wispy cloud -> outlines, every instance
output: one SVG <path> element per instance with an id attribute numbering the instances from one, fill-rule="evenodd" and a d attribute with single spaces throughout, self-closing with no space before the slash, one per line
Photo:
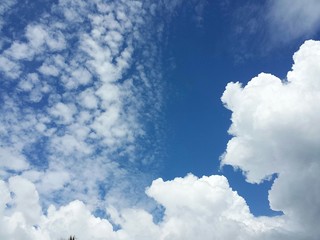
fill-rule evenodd
<path id="1" fill-rule="evenodd" d="M 266 17 L 269 24 L 270 31 L 271 37 L 277 41 L 286 42 L 302 37 L 311 37 L 319 31 L 320 11 L 320 5 L 319 1 L 315 0 L 300 1 L 298 0 L 281 0 L 279 1 L 273 0 L 268 3 L 267 9 L 268 9 Z"/>
<path id="2" fill-rule="evenodd" d="M 7 12 L 18 2 L 15 0 L 7 0 L 9 1 L 4 1 L 0 3 L 0 31 L 1 31 L 6 22 L 5 19 L 6 12 Z M 0 45 L 1 47 L 1 43 Z"/>
<path id="3" fill-rule="evenodd" d="M 230 48 L 237 63 L 243 63 L 248 59 L 252 59 L 256 56 L 265 56 L 271 53 L 275 54 L 282 46 L 291 46 L 298 47 L 295 41 L 299 40 L 299 44 L 306 40 L 315 37 L 319 32 L 320 10 L 320 3 L 316 0 L 308 0 L 304 1 L 294 0 L 273 0 L 269 1 L 248 1 L 242 5 L 235 2 L 226 2 L 222 9 L 228 19 L 230 18 L 232 22 L 231 27 L 230 40 Z"/>

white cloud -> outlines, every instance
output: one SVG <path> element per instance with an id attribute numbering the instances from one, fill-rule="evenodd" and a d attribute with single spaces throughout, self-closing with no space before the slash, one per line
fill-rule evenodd
<path id="1" fill-rule="evenodd" d="M 19 171 L 27 169 L 29 166 L 29 165 L 24 156 L 18 152 L 13 148 L 5 147 L 0 147 L 0 166 L 7 169 Z"/>
<path id="2" fill-rule="evenodd" d="M 0 56 L 0 71 L 4 73 L 7 77 L 14 79 L 20 76 L 21 72 L 20 67 L 18 64 L 3 56 Z"/>
<path id="3" fill-rule="evenodd" d="M 89 71 L 84 68 L 80 68 L 76 69 L 71 73 L 73 80 L 79 84 L 84 85 L 85 85 L 91 82 L 92 81 L 92 77 Z"/>
<path id="4" fill-rule="evenodd" d="M 96 109 L 98 106 L 98 102 L 97 98 L 94 93 L 93 91 L 88 90 L 83 92 L 79 95 L 80 102 L 85 108 L 92 109 Z"/>
<path id="5" fill-rule="evenodd" d="M 162 232 L 160 239 L 257 239 L 262 236 L 264 232 L 276 227 L 279 223 L 276 217 L 271 224 L 262 218 L 255 218 L 250 212 L 245 200 L 239 196 L 236 192 L 232 191 L 225 177 L 221 176 L 217 176 L 203 177 L 199 179 L 191 175 L 184 178 L 176 178 L 175 180 L 164 182 L 160 179 L 154 181 L 151 187 L 147 191 L 148 195 L 152 197 L 165 207 L 165 211 L 163 220 L 160 224 Z"/>
<path id="6" fill-rule="evenodd" d="M 14 205 L 15 213 L 18 212 L 22 213 L 22 214 L 25 219 L 26 223 L 31 225 L 36 224 L 39 220 L 40 216 L 42 213 L 41 208 L 39 205 L 39 197 L 35 187 L 31 182 L 19 176 L 15 176 L 10 178 L 8 182 L 10 191 L 14 193 L 12 200 L 12 204 Z M 7 210 L 10 212 L 10 209 Z"/>
<path id="7" fill-rule="evenodd" d="M 133 172 L 126 167 L 145 163 L 144 159 L 151 156 L 140 156 L 137 152 L 137 140 L 146 139 L 145 130 L 146 123 L 142 116 L 148 111 L 147 104 L 159 106 L 158 99 L 154 93 L 158 80 L 154 75 L 149 78 L 140 79 L 141 70 L 135 67 L 145 62 L 145 58 L 132 60 L 132 55 L 143 47 L 148 63 L 157 57 L 156 48 L 151 48 L 151 31 L 142 35 L 146 25 L 153 24 L 147 10 L 149 3 L 119 1 L 107 2 L 96 0 L 90 2 L 78 0 L 61 0 L 20 31 L 21 35 L 13 37 L 9 36 L 6 43 L 0 53 L 0 70 L 6 84 L 1 97 L 3 104 L 0 108 L 0 145 L 5 157 L 15 158 L 10 164 L 1 158 L 0 174 L 5 180 L 16 174 L 20 174 L 34 183 L 38 190 L 42 206 L 46 207 L 51 203 L 64 204 L 78 198 L 86 203 L 90 202 L 90 209 L 100 208 L 106 202 L 117 198 L 106 192 L 114 194 L 118 197 L 123 184 L 130 193 L 125 200 L 116 199 L 127 204 L 142 198 L 137 192 L 142 192 L 146 183 L 141 173 L 136 173 L 137 179 L 129 182 L 127 176 Z M 151 64 L 142 71 L 157 72 L 158 67 Z M 156 119 L 156 108 L 147 116 Z M 147 145 L 138 148 L 144 148 L 152 154 Z M 136 187 L 132 182 L 139 182 Z M 130 76 L 126 76 L 130 68 Z"/>
<path id="8" fill-rule="evenodd" d="M 112 224 L 106 219 L 101 219 L 93 216 L 86 205 L 79 201 L 74 201 L 58 209 L 53 206 L 48 207 L 47 214 L 40 216 L 41 212 L 37 194 L 32 183 L 20 177 L 10 178 L 9 185 L 0 181 L 0 189 L 5 197 L 1 203 L 0 208 L 14 200 L 12 208 L 4 212 L 4 217 L 13 228 L 1 232 L 5 237 L 16 236 L 16 239 L 21 239 L 21 232 L 27 236 L 32 236 L 34 240 L 41 239 L 58 239 L 65 238 L 69 235 L 75 234 L 78 238 L 89 239 L 109 239 L 122 240 L 137 239 L 141 240 L 148 239 L 160 240 L 169 239 L 175 240 L 212 239 L 262 239 L 268 231 L 280 229 L 282 222 L 277 218 L 273 218 L 271 222 L 263 218 L 256 218 L 250 214 L 249 209 L 244 200 L 235 192 L 231 190 L 225 177 L 221 176 L 204 177 L 199 179 L 192 175 L 165 182 L 161 179 L 155 180 L 147 191 L 148 195 L 164 206 L 165 210 L 163 218 L 158 224 L 154 223 L 152 215 L 144 210 L 137 208 L 130 208 L 119 211 L 111 207 L 107 208 L 112 221 L 120 226 L 120 230 L 114 230 Z M 22 202 L 23 197 L 28 197 L 28 201 Z M 13 192 L 13 197 L 10 196 L 9 191 Z M 23 185 L 24 190 L 19 189 Z"/>
<path id="9" fill-rule="evenodd" d="M 59 69 L 57 67 L 48 65 L 47 64 L 43 64 L 39 69 L 39 72 L 43 74 L 44 75 L 57 77 L 59 74 Z"/>
<path id="10" fill-rule="evenodd" d="M 228 164 L 243 170 L 249 182 L 260 182 L 275 173 L 279 174 L 269 193 L 270 204 L 273 209 L 283 211 L 288 218 L 288 226 L 292 224 L 296 228 L 297 232 L 301 231 L 304 238 L 313 239 L 320 234 L 316 224 L 318 217 L 320 196 L 318 191 L 320 183 L 318 173 L 320 169 L 319 154 L 320 136 L 319 138 L 320 127 L 318 123 L 320 118 L 318 103 L 320 99 L 319 65 L 320 59 L 320 41 L 306 41 L 294 56 L 294 65 L 284 81 L 270 74 L 262 74 L 252 79 L 244 88 L 238 83 L 229 83 L 223 95 L 222 101 L 232 112 L 232 124 L 229 131 L 233 138 L 229 141 L 226 152 L 222 157 L 222 164 Z"/>
<path id="11" fill-rule="evenodd" d="M 74 105 L 72 104 L 65 104 L 61 102 L 57 102 L 51 109 L 50 107 L 49 113 L 54 117 L 58 118 L 58 121 L 56 122 L 59 122 L 63 124 L 70 124 L 72 121 L 73 123 L 73 116 L 75 113 L 76 109 Z"/>
<path id="12" fill-rule="evenodd" d="M 312 36 L 320 30 L 319 26 L 320 18 L 320 2 L 317 0 L 307 0 L 303 1 L 297 0 L 273 0 L 269 2 L 267 15 L 267 19 L 270 24 L 270 32 L 277 40 L 284 41 L 292 40 L 301 37 L 308 37 Z"/>
<path id="13" fill-rule="evenodd" d="M 54 191 L 58 190 L 64 187 L 70 180 L 70 175 L 67 171 L 63 170 L 55 170 L 44 173 L 40 173 L 42 174 L 36 177 L 38 177 L 37 179 L 38 183 L 40 181 L 39 187 L 43 192 L 50 193 Z"/>
<path id="14" fill-rule="evenodd" d="M 47 35 L 47 31 L 44 29 L 47 27 L 40 25 L 28 25 L 26 29 L 26 33 L 25 34 L 32 49 L 41 49 L 45 43 Z"/>
<path id="15" fill-rule="evenodd" d="M 319 42 L 307 41 L 294 56 L 295 63 L 286 80 L 281 80 L 270 74 L 262 74 L 251 80 L 244 88 L 238 83 L 229 84 L 222 98 L 226 106 L 233 112 L 230 132 L 233 136 L 222 159 L 222 164 L 230 164 L 243 170 L 249 182 L 260 182 L 272 174 L 279 174 L 269 194 L 270 205 L 273 209 L 283 211 L 285 215 L 276 217 L 253 217 L 244 199 L 231 189 L 225 176 L 214 176 L 198 178 L 192 175 L 170 181 L 155 180 L 146 192 L 156 203 L 152 203 L 142 192 L 148 177 L 135 170 L 135 162 L 139 155 L 135 150 L 138 140 L 146 136 L 141 117 L 149 118 L 145 106 L 152 106 L 152 110 L 159 109 L 158 95 L 159 85 L 148 79 L 158 77 L 155 62 L 156 50 L 150 52 L 147 37 L 143 31 L 148 13 L 139 2 L 113 2 L 61 0 L 49 13 L 42 16 L 39 22 L 27 26 L 24 35 L 2 51 L 0 58 L 1 71 L 8 77 L 15 78 L 18 89 L 9 89 L 0 97 L 4 104 L 0 106 L 1 181 L 0 186 L 0 239 L 54 239 L 65 238 L 72 234 L 84 239 L 149 239 L 165 240 L 224 239 L 266 240 L 277 239 L 315 239 L 320 234 L 317 225 L 319 206 L 319 143 L 319 114 L 318 107 L 320 86 L 318 77 L 319 73 L 320 51 Z M 153 208 L 155 204 L 161 205 L 164 211 L 162 219 L 156 219 L 145 208 Z M 146 59 L 134 63 L 132 58 L 140 43 L 144 47 Z M 96 217 L 91 212 L 108 207 L 109 220 Z M 132 73 L 129 79 L 124 78 L 129 68 Z M 111 222 L 119 225 L 120 229 L 113 228 Z M 20 47 L 31 50 L 17 52 Z M 65 16 L 61 21 L 56 15 Z"/>
<path id="16" fill-rule="evenodd" d="M 14 42 L 9 49 L 5 51 L 5 54 L 9 55 L 11 57 L 16 60 L 25 59 L 29 59 L 33 56 L 33 52 L 31 51 L 30 50 L 28 45 L 24 43 Z"/>
<path id="17" fill-rule="evenodd" d="M 85 206 L 82 202 L 77 201 L 69 203 L 70 204 L 57 210 L 53 206 L 48 209 L 48 217 L 45 221 L 45 230 L 47 230 L 51 239 L 56 239 L 65 238 L 70 235 L 76 233 L 74 232 L 79 232 L 79 238 L 88 239 L 114 239 L 114 234 L 112 230 L 112 225 L 106 220 L 95 218 Z"/>

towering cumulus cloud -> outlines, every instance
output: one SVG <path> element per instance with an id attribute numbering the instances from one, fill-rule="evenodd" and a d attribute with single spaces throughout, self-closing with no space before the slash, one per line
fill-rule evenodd
<path id="1" fill-rule="evenodd" d="M 250 211 L 244 198 L 230 188 L 228 181 L 224 176 L 197 177 L 192 175 L 168 181 L 157 179 L 145 190 L 148 175 L 140 169 L 150 169 L 153 165 L 156 151 L 158 128 L 156 124 L 161 105 L 161 67 L 157 60 L 161 55 L 160 39 L 164 26 L 156 20 L 159 13 L 162 17 L 172 14 L 182 1 L 162 1 L 158 4 L 146 1 L 61 0 L 43 7 L 37 19 L 27 23 L 21 20 L 11 27 L 5 19 L 12 17 L 10 11 L 19 1 L 0 2 L 0 32 L 7 36 L 0 42 L 0 240 L 58 240 L 74 234 L 80 239 L 144 240 L 210 240 L 214 239 L 241 240 L 307 239 L 316 240 L 320 234 L 317 221 L 320 210 L 320 180 L 317 174 L 320 170 L 319 162 L 320 150 L 320 110 L 318 104 L 320 100 L 320 42 L 307 41 L 294 56 L 294 65 L 284 81 L 269 74 L 261 74 L 242 87 L 240 83 L 229 83 L 221 99 L 226 107 L 232 111 L 232 124 L 229 131 L 232 137 L 221 159 L 221 165 L 231 165 L 242 170 L 249 183 L 260 183 L 276 173 L 276 179 L 269 193 L 270 208 L 284 212 L 283 216 L 269 217 L 255 217 Z M 163 212 L 150 211 L 156 204 Z M 203 2 L 192 0 L 202 6 Z"/>
<path id="2" fill-rule="evenodd" d="M 269 178 L 273 174 L 279 174 L 275 181 L 269 193 L 269 200 L 272 209 L 283 211 L 287 221 L 285 225 L 298 234 L 302 234 L 300 239 L 316 239 L 319 234 L 317 223 L 318 216 L 320 209 L 320 181 L 318 174 L 320 167 L 320 135 L 320 127 L 319 123 L 320 113 L 318 104 L 320 100 L 320 43 L 316 41 L 306 41 L 294 56 L 294 64 L 286 79 L 281 80 L 274 76 L 263 73 L 253 79 L 243 88 L 240 83 L 229 83 L 223 95 L 222 101 L 232 112 L 232 124 L 229 131 L 234 137 L 229 141 L 226 152 L 222 158 L 222 164 L 228 164 L 243 170 L 249 182 L 257 183 Z"/>

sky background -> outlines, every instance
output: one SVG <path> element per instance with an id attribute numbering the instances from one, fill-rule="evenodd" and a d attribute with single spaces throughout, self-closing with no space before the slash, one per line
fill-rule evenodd
<path id="1" fill-rule="evenodd" d="M 219 159 L 230 137 L 227 132 L 230 125 L 230 113 L 221 103 L 220 99 L 228 82 L 233 81 L 238 81 L 245 84 L 255 76 L 262 72 L 271 73 L 280 78 L 284 79 L 293 62 L 292 55 L 309 36 L 293 37 L 285 42 L 281 39 L 285 33 L 269 29 L 265 19 L 259 14 L 265 10 L 268 2 L 244 1 L 208 1 L 203 3 L 200 21 L 196 16 L 192 16 L 194 9 L 185 7 L 176 11 L 174 19 L 168 27 L 168 44 L 166 48 L 164 60 L 168 70 L 166 78 L 169 89 L 166 99 L 166 119 L 167 135 L 166 150 L 168 154 L 165 158 L 164 168 L 160 176 L 166 179 L 171 179 L 177 176 L 182 177 L 191 172 L 198 176 L 216 174 L 222 174 L 227 176 L 231 186 L 244 197 L 255 215 L 271 215 L 276 213 L 269 211 L 269 205 L 267 198 L 271 183 L 266 182 L 258 186 L 246 184 L 241 172 L 235 172 L 227 167 L 221 170 Z M 276 36 L 280 39 L 273 40 Z"/>
<path id="2" fill-rule="evenodd" d="M 316 0 L 301 1 L 278 0 L 249 1 L 216 0 L 130 1 L 34 0 L 7 0 L 0 5 L 0 191 L 0 239 L 62 239 L 73 233 L 80 239 L 235 239 L 315 239 L 320 234 L 316 224 L 319 219 L 319 139 L 320 45 L 320 3 Z"/>

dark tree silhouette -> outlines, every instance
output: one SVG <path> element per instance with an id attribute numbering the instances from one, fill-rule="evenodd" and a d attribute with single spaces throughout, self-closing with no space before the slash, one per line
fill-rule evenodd
<path id="1" fill-rule="evenodd" d="M 75 236 L 70 236 L 68 240 L 76 240 Z"/>

